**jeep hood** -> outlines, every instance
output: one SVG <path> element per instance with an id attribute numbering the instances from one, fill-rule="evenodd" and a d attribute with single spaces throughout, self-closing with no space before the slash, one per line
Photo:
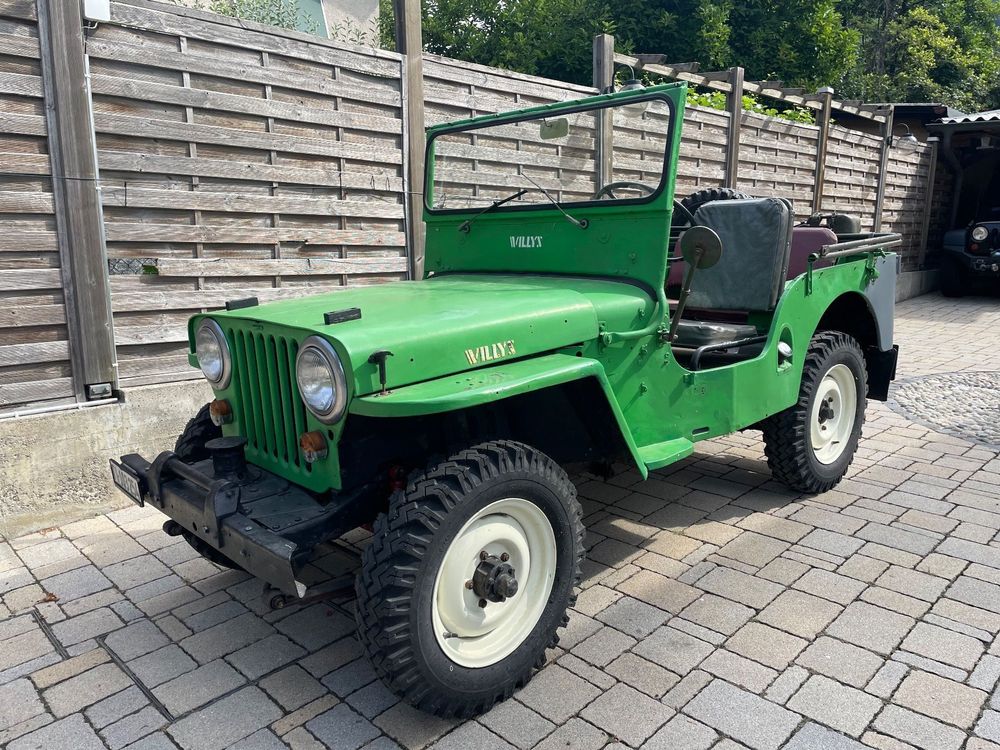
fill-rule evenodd
<path id="1" fill-rule="evenodd" d="M 472 275 L 444 275 L 417 282 L 397 282 L 343 290 L 301 299 L 288 300 L 211 315 L 223 319 L 297 329 L 299 341 L 313 333 L 324 336 L 338 349 L 357 397 L 379 391 L 378 366 L 368 361 L 373 352 L 384 349 L 393 353 L 386 361 L 387 388 L 394 388 L 548 351 L 594 339 L 603 323 L 609 331 L 642 327 L 654 305 L 649 292 L 629 282 L 559 276 Z M 323 314 L 359 308 L 361 318 L 326 325 Z"/>

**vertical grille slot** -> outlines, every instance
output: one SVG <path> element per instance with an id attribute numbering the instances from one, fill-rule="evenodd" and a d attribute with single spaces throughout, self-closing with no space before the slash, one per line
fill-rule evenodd
<path id="1" fill-rule="evenodd" d="M 299 348 L 295 339 L 232 328 L 227 331 L 230 338 L 234 367 L 234 390 L 240 404 L 240 412 L 243 432 L 248 442 L 248 450 L 257 462 L 263 465 L 271 464 L 298 472 L 311 473 L 312 467 L 301 460 L 298 447 L 298 436 L 307 430 L 306 411 L 299 394 L 295 374 L 295 359 Z"/>

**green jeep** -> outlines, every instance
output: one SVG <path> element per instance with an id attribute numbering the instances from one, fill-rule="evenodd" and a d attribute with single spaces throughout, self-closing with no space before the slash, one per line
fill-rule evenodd
<path id="1" fill-rule="evenodd" d="M 465 120 L 428 129 L 425 184 L 426 270 L 423 279 L 338 291 L 267 304 L 241 299 L 190 320 L 190 360 L 212 384 L 216 398 L 192 420 L 174 448 L 149 462 L 135 453 L 110 462 L 114 481 L 131 498 L 164 511 L 166 533 L 184 536 L 204 557 L 264 579 L 273 606 L 310 601 L 330 589 L 310 584 L 313 561 L 331 548 L 325 544 L 361 526 L 371 529 L 355 581 L 358 634 L 377 672 L 393 690 L 421 709 L 451 717 L 482 713 L 527 683 L 566 622 L 584 557 L 583 514 L 565 465 L 603 467 L 620 458 L 642 476 L 691 455 L 697 442 L 749 428 L 762 430 L 768 463 L 774 476 L 803 494 L 827 491 L 843 477 L 856 451 L 867 398 L 885 400 L 897 358 L 892 335 L 897 235 L 836 235 L 824 228 L 794 226 L 789 202 L 715 189 L 674 200 L 686 85 L 668 84 Z"/>

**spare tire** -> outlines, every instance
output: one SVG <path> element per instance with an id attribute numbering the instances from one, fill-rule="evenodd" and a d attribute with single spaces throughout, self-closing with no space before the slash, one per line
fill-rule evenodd
<path id="1" fill-rule="evenodd" d="M 709 202 L 719 200 L 748 199 L 754 197 L 740 191 L 730 188 L 708 188 L 697 191 L 685 198 L 681 201 L 682 205 L 686 208 L 693 214 L 702 205 Z"/>

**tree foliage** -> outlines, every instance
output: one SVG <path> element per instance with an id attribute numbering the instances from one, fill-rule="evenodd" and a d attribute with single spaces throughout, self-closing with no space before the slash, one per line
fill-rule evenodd
<path id="1" fill-rule="evenodd" d="M 618 51 L 663 53 L 673 62 L 699 61 L 705 70 L 742 65 L 749 80 L 780 79 L 788 85 L 810 89 L 831 84 L 841 96 L 876 101 L 940 101 L 968 111 L 1000 106 L 1000 0 L 423 0 L 424 44 L 429 52 L 577 83 L 591 83 L 591 38 L 598 32 L 615 33 Z M 384 45 L 392 47 L 392 1 L 382 0 L 381 33 Z"/>
<path id="2" fill-rule="evenodd" d="M 298 0 L 212 0 L 208 8 L 213 12 L 244 20 L 277 27 L 314 33 L 318 30 L 317 24 L 301 8 Z"/>

